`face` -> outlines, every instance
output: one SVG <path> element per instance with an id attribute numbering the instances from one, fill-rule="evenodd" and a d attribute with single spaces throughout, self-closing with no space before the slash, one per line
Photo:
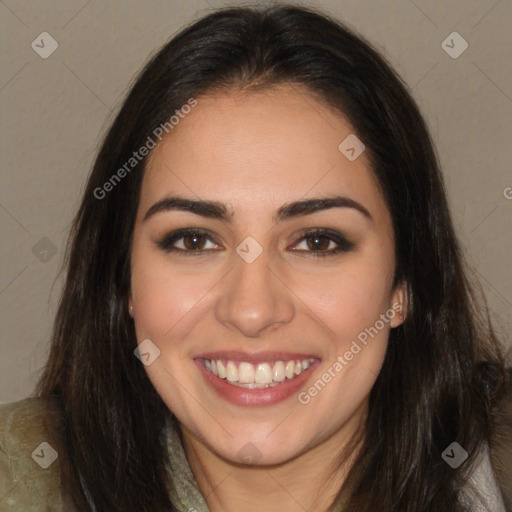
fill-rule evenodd
<path id="1" fill-rule="evenodd" d="M 320 103 L 303 89 L 283 85 L 270 91 L 244 94 L 237 92 L 197 98 L 198 104 L 151 153 L 143 180 L 131 255 L 131 298 L 138 343 L 149 349 L 151 363 L 144 367 L 154 387 L 182 425 L 209 450 L 229 461 L 240 462 L 256 447 L 253 463 L 272 464 L 284 462 L 344 433 L 365 410 L 369 393 L 382 366 L 390 329 L 401 323 L 398 304 L 403 302 L 403 290 L 392 288 L 395 265 L 393 234 L 390 215 L 364 152 L 352 162 L 337 148 L 354 130 L 343 116 Z"/>

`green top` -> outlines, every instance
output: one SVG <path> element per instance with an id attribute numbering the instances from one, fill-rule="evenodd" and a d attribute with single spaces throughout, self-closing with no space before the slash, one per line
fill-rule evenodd
<path id="1" fill-rule="evenodd" d="M 54 448 L 60 445 L 52 426 L 52 405 L 46 400 L 39 398 L 29 398 L 16 402 L 0 405 L 0 511 L 47 512 L 77 512 L 61 479 L 61 461 L 66 457 L 66 453 L 58 453 Z M 175 471 L 168 473 L 169 483 L 172 490 L 172 502 L 179 512 L 210 512 L 197 484 L 187 460 L 177 428 L 169 425 L 166 434 L 171 464 Z M 464 500 L 469 509 L 480 512 L 504 512 L 505 508 L 490 462 L 488 450 L 482 452 L 480 461 L 472 478 Z M 340 504 L 333 512 L 341 512 Z"/>
<path id="2" fill-rule="evenodd" d="M 72 512 L 76 510 L 62 482 L 60 461 L 64 454 L 59 454 L 53 447 L 59 444 L 48 438 L 48 432 L 52 432 L 48 402 L 40 398 L 28 398 L 21 401 L 0 405 L 0 511 L 33 512 Z M 178 433 L 175 428 L 169 428 L 166 432 L 172 466 L 178 470 L 169 475 L 169 482 L 173 492 L 172 502 L 179 512 L 189 512 L 193 510 L 200 512 L 210 512 L 190 468 Z"/>

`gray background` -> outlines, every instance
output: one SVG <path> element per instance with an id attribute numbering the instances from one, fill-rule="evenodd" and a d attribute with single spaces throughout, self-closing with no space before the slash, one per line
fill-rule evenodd
<path id="1" fill-rule="evenodd" d="M 151 0 L 147 1 L 51 1 L 7 0 L 0 2 L 0 16 L 3 64 L 0 82 L 0 100 L 2 109 L 0 222 L 1 236 L 0 294 L 2 321 L 0 372 L 0 403 L 28 397 L 45 360 L 52 323 L 63 278 L 57 275 L 62 260 L 67 234 L 99 143 L 127 91 L 129 83 L 150 55 L 184 24 L 217 8 L 236 2 Z M 511 48 L 512 5 L 510 0 L 432 0 L 428 2 L 405 0 L 336 0 L 311 3 L 341 19 L 380 49 L 409 85 L 430 126 L 442 165 L 455 221 L 469 264 L 473 266 L 494 314 L 497 328 L 510 348 L 512 289 L 512 275 L 509 266 L 512 249 L 512 200 L 504 196 L 512 197 L 511 146 L 512 91 Z M 443 49 L 441 43 L 455 30 L 467 41 L 469 48 L 454 60 Z M 58 43 L 57 51 L 43 60 L 30 45 L 43 32 L 48 32 Z"/>

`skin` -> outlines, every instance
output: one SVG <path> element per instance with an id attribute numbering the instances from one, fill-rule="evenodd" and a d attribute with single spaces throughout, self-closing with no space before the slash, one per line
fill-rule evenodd
<path id="1" fill-rule="evenodd" d="M 208 386 L 193 360 L 196 355 L 211 350 L 238 350 L 250 353 L 274 350 L 314 354 L 322 361 L 304 386 L 305 391 L 345 353 L 360 333 L 398 302 L 406 307 L 403 287 L 392 288 L 395 262 L 391 217 L 365 154 L 351 162 L 340 153 L 337 146 L 354 131 L 346 119 L 298 86 L 281 85 L 272 89 L 249 94 L 238 91 L 198 98 L 198 104 L 151 153 L 143 181 L 131 256 L 131 304 L 139 344 L 148 337 L 162 352 L 145 370 L 160 396 L 180 421 L 187 459 L 211 511 L 325 511 L 340 488 L 351 462 L 349 458 L 332 478 L 332 465 L 366 416 L 370 391 L 383 364 L 390 329 L 404 321 L 398 314 L 306 405 L 299 404 L 296 395 L 272 406 L 244 407 L 228 403 Z M 289 202 L 334 194 L 344 195 L 362 204 L 372 216 L 372 221 L 353 208 L 333 208 L 275 223 L 276 209 Z M 178 210 L 163 211 L 143 220 L 148 208 L 168 195 L 223 202 L 234 217 L 230 223 Z M 204 256 L 163 251 L 157 244 L 165 235 L 180 228 L 201 228 L 213 233 L 214 241 L 204 238 L 202 248 L 212 250 Z M 315 247 L 302 238 L 304 229 L 329 228 L 342 234 L 356 246 L 350 251 L 314 258 Z M 237 254 L 236 247 L 249 235 L 262 246 L 263 253 L 250 265 Z M 250 441 L 262 455 L 253 465 L 241 465 L 237 453 Z M 321 249 L 330 250 L 337 244 L 326 239 Z M 181 248 L 193 246 L 182 238 L 174 244 Z"/>

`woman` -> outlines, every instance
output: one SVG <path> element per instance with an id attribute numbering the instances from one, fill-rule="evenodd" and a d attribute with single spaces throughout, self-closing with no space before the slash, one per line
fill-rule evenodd
<path id="1" fill-rule="evenodd" d="M 3 457 L 6 503 L 19 508 L 53 503 L 54 510 L 295 511 L 442 511 L 505 510 L 498 443 L 499 407 L 508 383 L 502 357 L 489 320 L 476 305 L 453 227 L 434 150 L 421 115 L 401 81 L 372 48 L 334 20 L 309 10 L 286 6 L 267 9 L 225 9 L 205 17 L 173 38 L 146 66 L 130 92 L 100 150 L 72 230 L 66 282 L 57 316 L 50 356 L 33 398 L 2 407 Z"/>

